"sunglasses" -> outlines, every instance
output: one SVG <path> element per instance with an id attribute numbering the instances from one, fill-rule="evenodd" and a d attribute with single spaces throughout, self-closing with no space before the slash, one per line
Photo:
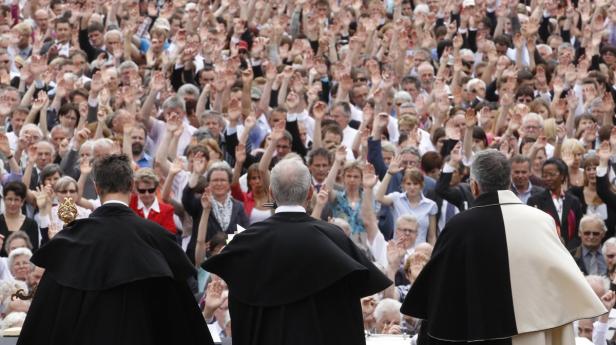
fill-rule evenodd
<path id="1" fill-rule="evenodd" d="M 616 255 L 616 254 L 606 254 L 606 257 L 611 259 L 615 257 Z"/>
<path id="2" fill-rule="evenodd" d="M 588 236 L 592 235 L 596 237 L 599 237 L 601 234 L 601 232 L 585 231 L 582 233 L 584 236 Z"/>
<path id="3" fill-rule="evenodd" d="M 146 189 L 141 189 L 139 188 L 137 189 L 138 193 L 143 194 L 145 194 L 147 191 L 149 194 L 153 194 L 156 190 L 156 187 L 152 188 Z"/>

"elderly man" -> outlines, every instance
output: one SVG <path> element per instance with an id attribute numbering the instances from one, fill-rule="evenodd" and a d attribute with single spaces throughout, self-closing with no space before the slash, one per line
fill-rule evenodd
<path id="1" fill-rule="evenodd" d="M 611 281 L 616 277 L 614 273 L 616 270 L 616 237 L 611 237 L 606 240 L 603 244 L 602 249 L 602 253 L 607 266 L 607 274 Z"/>
<path id="2" fill-rule="evenodd" d="M 607 263 L 601 251 L 601 242 L 605 235 L 607 229 L 603 220 L 596 215 L 592 214 L 583 217 L 580 222 L 579 227 L 579 235 L 581 239 L 581 245 L 571 251 L 571 253 L 584 275 L 599 275 L 603 276 L 607 274 Z"/>
<path id="3" fill-rule="evenodd" d="M 477 153 L 471 168 L 471 190 L 475 198 L 472 208 L 455 216 L 449 221 L 439 237 L 430 260 L 412 286 L 402 306 L 402 313 L 422 320 L 418 344 L 475 344 L 490 345 L 513 344 L 575 344 L 572 320 L 594 317 L 606 313 L 605 308 L 587 284 L 572 258 L 559 240 L 553 219 L 541 211 L 525 205 L 510 191 L 510 164 L 506 156 L 495 150 L 486 150 Z"/>
<path id="4" fill-rule="evenodd" d="M 391 283 L 358 249 L 342 230 L 336 226 L 310 217 L 305 210 L 313 194 L 310 172 L 300 159 L 291 158 L 280 161 L 271 171 L 270 194 L 278 206 L 274 215 L 264 222 L 255 223 L 232 240 L 221 253 L 208 259 L 202 266 L 206 270 L 222 277 L 229 287 L 229 308 L 232 320 L 233 345 L 256 344 L 302 345 L 313 344 L 365 344 L 360 298 L 384 290 Z"/>

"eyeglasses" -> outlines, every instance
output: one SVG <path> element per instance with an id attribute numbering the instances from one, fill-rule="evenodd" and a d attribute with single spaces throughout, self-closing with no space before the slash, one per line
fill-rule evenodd
<path id="1" fill-rule="evenodd" d="M 367 78 L 363 77 L 359 77 L 353 80 L 356 82 L 367 82 L 368 80 Z"/>
<path id="2" fill-rule="evenodd" d="M 279 149 L 288 149 L 291 147 L 288 145 L 277 145 L 276 148 Z"/>
<path id="3" fill-rule="evenodd" d="M 69 193 L 74 194 L 72 193 L 77 193 L 77 190 L 72 189 L 70 190 L 61 190 L 57 192 L 63 194 Z"/>
<path id="4" fill-rule="evenodd" d="M 616 254 L 606 254 L 606 257 L 610 259 L 614 258 L 616 255 Z"/>
<path id="5" fill-rule="evenodd" d="M 138 193 L 143 194 L 145 194 L 147 191 L 149 194 L 153 194 L 156 190 L 156 187 L 152 188 L 146 189 L 141 189 L 139 188 L 137 189 Z"/>
<path id="6" fill-rule="evenodd" d="M 417 229 L 403 228 L 397 228 L 396 231 L 409 235 L 418 233 L 417 232 Z"/>
<path id="7" fill-rule="evenodd" d="M 581 233 L 585 236 L 591 236 L 599 237 L 602 233 L 603 232 L 597 231 L 585 231 Z"/>

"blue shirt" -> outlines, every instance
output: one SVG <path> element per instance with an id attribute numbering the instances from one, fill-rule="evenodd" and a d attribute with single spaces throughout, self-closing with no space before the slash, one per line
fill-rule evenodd
<path id="1" fill-rule="evenodd" d="M 422 194 L 419 202 L 416 207 L 412 207 L 406 193 L 394 192 L 387 195 L 387 197 L 391 198 L 393 202 L 392 207 L 393 218 L 396 220 L 402 215 L 409 214 L 415 217 L 418 222 L 418 231 L 417 238 L 415 242 L 415 245 L 426 242 L 430 220 L 430 216 L 436 215 L 438 210 L 437 205 L 435 202 L 427 198 Z"/>

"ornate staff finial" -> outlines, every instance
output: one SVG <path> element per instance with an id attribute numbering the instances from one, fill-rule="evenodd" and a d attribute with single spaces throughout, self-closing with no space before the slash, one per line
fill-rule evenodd
<path id="1" fill-rule="evenodd" d="M 76 219 L 78 212 L 76 205 L 72 198 L 69 197 L 64 199 L 64 201 L 59 205 L 57 214 L 59 218 L 63 221 L 65 225 L 70 223 Z"/>

